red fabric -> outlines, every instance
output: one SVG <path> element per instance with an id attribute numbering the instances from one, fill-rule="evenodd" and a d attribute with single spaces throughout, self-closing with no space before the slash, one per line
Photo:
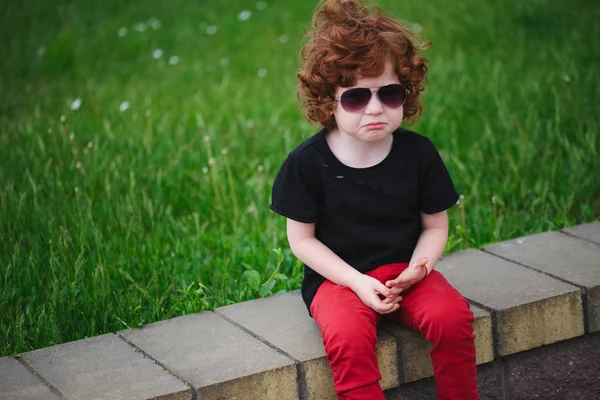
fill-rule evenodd
<path id="1" fill-rule="evenodd" d="M 474 318 L 467 301 L 448 282 L 439 272 L 434 270 L 430 275 L 403 293 L 400 309 L 391 314 L 381 315 L 369 308 L 348 288 L 337 285 L 327 280 L 319 288 L 311 305 L 311 313 L 321 330 L 326 353 L 334 378 L 334 387 L 339 399 L 350 400 L 375 400 L 386 399 L 378 382 L 381 378 L 375 354 L 377 335 L 377 327 L 383 318 L 388 318 L 422 334 L 433 344 L 430 353 L 432 360 L 438 400 L 479 400 L 476 377 L 476 357 L 472 326 Z M 409 264 L 401 263 L 381 266 L 367 273 L 383 283 L 398 276 Z"/>

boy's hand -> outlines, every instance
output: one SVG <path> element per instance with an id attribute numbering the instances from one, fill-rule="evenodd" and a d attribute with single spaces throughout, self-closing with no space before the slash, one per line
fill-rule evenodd
<path id="1" fill-rule="evenodd" d="M 427 269 L 426 265 L 429 258 L 423 257 L 416 261 L 410 264 L 408 268 L 403 271 L 396 279 L 392 280 L 386 282 L 385 286 L 389 288 L 396 289 L 399 293 L 424 279 L 427 274 Z"/>
<path id="2" fill-rule="evenodd" d="M 396 288 L 388 288 L 376 279 L 366 275 L 362 275 L 362 277 L 352 285 L 351 289 L 361 300 L 366 306 L 381 314 L 386 314 L 396 311 L 399 307 L 399 303 L 403 298 L 397 295 L 400 291 Z M 383 301 L 380 296 L 384 297 Z"/>

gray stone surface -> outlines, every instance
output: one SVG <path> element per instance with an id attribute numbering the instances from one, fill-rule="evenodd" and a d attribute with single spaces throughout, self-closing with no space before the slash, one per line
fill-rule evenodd
<path id="1" fill-rule="evenodd" d="M 556 400 L 574 399 L 579 400 L 600 400 L 600 333 L 595 333 L 547 346 L 542 347 L 526 352 L 510 356 L 505 359 L 507 375 L 507 398 L 513 400 L 526 400 L 533 399 Z"/>
<path id="2" fill-rule="evenodd" d="M 314 320 L 309 316 L 299 291 L 295 291 L 265 298 L 249 301 L 220 308 L 214 311 L 233 321 L 288 354 L 302 363 L 303 382 L 301 386 L 306 399 L 321 399 L 336 398 L 333 389 L 333 380 L 326 357 L 320 331 Z M 393 337 L 380 331 L 377 352 L 380 370 L 382 374 L 381 386 L 385 389 L 398 386 L 398 362 L 396 344 Z"/>
<path id="3" fill-rule="evenodd" d="M 578 237 L 600 244 L 600 220 L 595 222 L 589 223 L 575 226 L 563 229 L 563 231 L 571 235 Z"/>
<path id="4" fill-rule="evenodd" d="M 203 400 L 232 399 L 256 400 L 273 399 L 298 399 L 297 384 L 297 370 L 294 361 L 278 352 L 222 318 L 210 312 L 202 312 L 155 323 L 139 328 L 119 332 L 124 338 L 137 346 L 194 387 L 198 396 Z"/>
<path id="5" fill-rule="evenodd" d="M 29 400 L 57 400 L 61 398 L 53 394 L 49 388 L 37 377 L 15 359 L 11 357 L 2 357 L 0 360 L 0 399 Z"/>
<path id="6" fill-rule="evenodd" d="M 192 398 L 192 390 L 155 363 L 138 352 L 125 342 L 112 333 L 100 336 L 33 351 L 22 354 L 23 360 L 34 370 L 68 399 L 104 399 L 108 400 L 127 399 L 136 399 L 187 400 Z"/>
<path id="7" fill-rule="evenodd" d="M 469 249 L 444 257 L 436 267 L 461 294 L 471 301 L 493 310 L 496 316 L 495 332 L 497 337 L 499 355 L 511 354 L 584 334 L 581 292 L 577 287 L 479 250 Z"/>
<path id="8" fill-rule="evenodd" d="M 411 382 L 433 376 L 433 368 L 429 352 L 431 348 L 431 344 L 419 333 L 408 329 L 396 323 L 387 321 L 382 323 L 382 328 L 397 338 L 397 345 L 400 351 L 401 358 L 400 359 L 401 382 Z M 477 364 L 490 362 L 494 360 L 493 345 L 492 322 L 490 313 L 476 306 L 472 305 L 471 306 L 475 319 L 473 326 L 473 330 L 476 337 L 475 343 L 477 352 Z"/>
<path id="9" fill-rule="evenodd" d="M 487 252 L 509 259 L 559 278 L 578 286 L 586 288 L 587 312 L 587 327 L 589 332 L 600 331 L 600 245 L 576 238 L 557 232 L 546 232 L 543 233 L 498 243 L 484 248 Z"/>

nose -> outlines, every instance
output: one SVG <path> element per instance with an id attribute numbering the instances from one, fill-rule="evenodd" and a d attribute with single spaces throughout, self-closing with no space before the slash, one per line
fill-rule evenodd
<path id="1" fill-rule="evenodd" d="M 365 109 L 365 113 L 369 115 L 377 115 L 382 113 L 383 111 L 383 105 L 379 99 L 377 92 L 378 89 L 372 89 L 371 92 L 371 97 L 367 106 Z"/>

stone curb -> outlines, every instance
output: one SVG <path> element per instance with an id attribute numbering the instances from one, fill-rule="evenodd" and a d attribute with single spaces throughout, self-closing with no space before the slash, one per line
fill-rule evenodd
<path id="1" fill-rule="evenodd" d="M 0 399 L 44 398 L 53 399 L 200 399 L 204 400 L 243 399 L 334 399 L 330 374 L 317 327 L 307 314 L 298 291 L 219 308 L 214 312 L 202 312 L 159 322 L 138 328 L 67 343 L 22 354 L 20 362 L 11 357 L 0 357 Z M 470 249 L 449 255 L 438 262 L 437 268 L 470 302 L 476 319 L 474 325 L 479 364 L 491 366 L 489 383 L 505 385 L 506 379 L 497 377 L 508 354 L 523 354 L 556 342 L 568 343 L 570 339 L 600 330 L 600 221 L 564 229 L 562 233 L 548 232 L 486 246 L 483 251 Z M 432 374 L 427 342 L 420 335 L 397 325 L 383 323 L 380 329 L 377 354 L 383 377 L 381 383 L 384 388 L 418 384 Z M 508 389 L 498 388 L 501 398 L 507 398 Z"/>

